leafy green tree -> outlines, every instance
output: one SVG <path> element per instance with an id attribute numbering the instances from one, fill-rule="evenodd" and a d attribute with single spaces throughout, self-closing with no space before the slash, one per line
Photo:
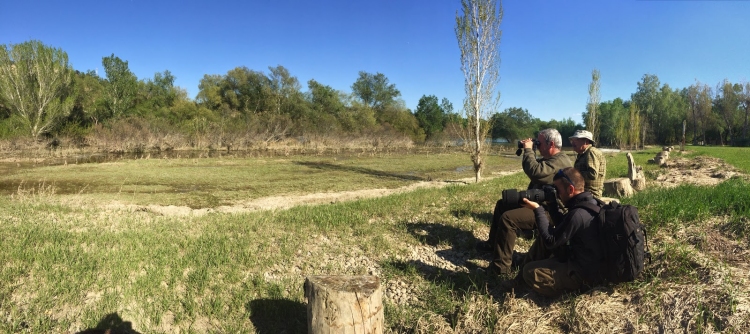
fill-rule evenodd
<path id="1" fill-rule="evenodd" d="M 462 16 L 457 13 L 455 30 L 460 52 L 461 67 L 465 80 L 464 84 L 466 96 L 463 105 L 468 123 L 465 141 L 468 145 L 475 173 L 476 182 L 480 180 L 482 168 L 484 164 L 483 155 L 486 150 L 484 143 L 492 128 L 488 123 L 491 114 L 495 112 L 499 99 L 499 93 L 496 89 L 499 78 L 500 56 L 499 48 L 501 33 L 500 25 L 502 21 L 503 11 L 500 1 L 492 0 L 461 0 Z"/>
<path id="2" fill-rule="evenodd" d="M 730 145 L 734 145 L 734 131 L 737 127 L 739 111 L 740 100 L 738 96 L 741 91 L 741 86 L 738 84 L 733 84 L 726 79 L 722 83 L 717 86 L 717 95 L 714 102 L 716 112 L 723 121 L 723 125 L 726 135 L 722 136 L 722 145 L 725 139 L 730 142 Z"/>
<path id="3" fill-rule="evenodd" d="M 400 91 L 395 86 L 395 84 L 390 84 L 388 79 L 384 74 L 380 73 L 372 74 L 360 70 L 358 79 L 352 85 L 352 93 L 362 101 L 366 105 L 378 111 L 382 111 L 386 107 L 394 104 L 401 95 Z"/>
<path id="4" fill-rule="evenodd" d="M 441 102 L 440 106 L 443 111 L 445 115 L 449 115 L 454 114 L 454 109 L 453 105 L 447 98 L 443 98 L 441 101 Z"/>
<path id="5" fill-rule="evenodd" d="M 171 107 L 176 101 L 178 90 L 174 85 L 175 78 L 169 70 L 160 73 L 158 72 L 154 74 L 154 78 L 147 81 L 146 86 L 147 99 L 153 108 L 160 108 Z"/>
<path id="6" fill-rule="evenodd" d="M 640 137 L 642 132 L 641 128 L 642 124 L 641 119 L 641 114 L 636 103 L 631 103 L 629 109 L 629 125 L 627 130 L 628 136 L 628 145 L 631 150 L 638 150 L 638 143 L 643 141 Z"/>
<path id="7" fill-rule="evenodd" d="M 87 124 L 97 124 L 104 110 L 105 93 L 105 89 L 103 81 L 94 71 L 88 71 L 84 73 L 76 71 L 73 77 L 73 88 L 75 100 L 71 113 L 71 122 L 77 123 L 83 126 Z"/>
<path id="8" fill-rule="evenodd" d="M 300 88 L 301 87 L 297 78 L 291 75 L 287 69 L 280 65 L 276 67 L 269 67 L 270 100 L 268 103 L 270 110 L 278 114 L 294 114 L 294 107 L 301 95 Z"/>
<path id="9" fill-rule="evenodd" d="M 682 135 L 682 122 L 686 119 L 688 106 L 686 101 L 678 90 L 672 90 L 668 84 L 664 84 L 659 91 L 655 106 L 655 110 L 652 118 L 653 120 L 654 138 L 657 143 L 666 144 L 670 145 L 679 142 Z"/>
<path id="10" fill-rule="evenodd" d="M 127 61 L 124 61 L 112 54 L 111 56 L 102 58 L 102 63 L 106 76 L 106 83 L 105 87 L 106 105 L 110 117 L 117 118 L 127 114 L 134 106 L 138 87 L 138 81 L 136 76 L 129 70 Z"/>
<path id="11" fill-rule="evenodd" d="M 683 90 L 682 94 L 687 102 L 689 114 L 689 118 L 692 129 L 692 141 L 693 145 L 696 145 L 701 137 L 705 134 L 705 123 L 703 115 L 706 109 L 701 107 L 702 104 L 708 107 L 709 112 L 711 101 L 710 94 L 704 94 L 704 89 L 710 89 L 710 87 L 702 84 L 696 80 L 696 82 L 687 88 Z"/>
<path id="12" fill-rule="evenodd" d="M 223 76 L 219 75 L 212 75 L 206 74 L 199 82 L 199 91 L 196 97 L 196 102 L 203 107 L 217 111 L 224 108 L 228 108 L 223 101 L 222 90 Z"/>
<path id="13" fill-rule="evenodd" d="M 377 131 L 378 125 L 374 110 L 368 106 L 364 105 L 361 101 L 350 94 L 344 94 L 342 97 L 342 101 L 351 115 L 353 121 L 352 127 L 349 131 L 352 133 L 369 133 Z"/>
<path id="14" fill-rule="evenodd" d="M 251 70 L 243 66 L 230 70 L 224 78 L 221 88 L 223 100 L 232 109 L 238 111 L 243 114 L 258 113 L 268 111 L 272 108 L 269 103 L 271 92 L 271 86 L 270 79 L 262 72 Z"/>
<path id="15" fill-rule="evenodd" d="M 308 98 L 311 105 L 312 113 L 307 117 L 314 129 L 307 129 L 307 131 L 332 134 L 340 131 L 342 128 L 349 129 L 353 126 L 352 118 L 349 117 L 346 108 L 341 99 L 341 95 L 338 91 L 327 85 L 322 84 L 313 79 L 308 81 L 309 94 L 308 92 Z"/>
<path id="16" fill-rule="evenodd" d="M 72 81 L 71 68 L 68 62 L 68 54 L 61 49 L 47 46 L 39 41 L 34 40 L 14 45 L 1 45 L 0 50 L 0 95 L 8 108 L 22 119 L 32 137 L 37 138 L 49 130 L 69 114 L 73 106 L 74 98 L 67 93 Z"/>
<path id="17" fill-rule="evenodd" d="M 689 107 L 693 117 L 694 131 L 693 144 L 698 144 L 699 139 L 705 143 L 708 139 L 706 136 L 707 131 L 713 122 L 712 105 L 712 88 L 708 85 L 697 82 L 690 86 L 687 90 Z"/>
<path id="18" fill-rule="evenodd" d="M 601 146 L 616 146 L 620 147 L 625 138 L 624 127 L 628 120 L 627 106 L 621 98 L 617 98 L 611 101 L 601 102 L 598 109 L 600 122 L 599 128 L 598 145 Z M 583 121 L 586 121 L 585 116 Z"/>
<path id="19" fill-rule="evenodd" d="M 637 109 L 641 112 L 640 120 L 642 124 L 640 124 L 641 134 L 640 138 L 643 144 L 652 141 L 647 137 L 651 135 L 648 130 L 654 131 L 648 124 L 656 124 L 654 114 L 656 104 L 659 93 L 660 83 L 657 75 L 645 74 L 637 85 L 638 85 L 637 91 L 631 95 L 631 101 L 637 105 Z"/>
<path id="20" fill-rule="evenodd" d="M 536 134 L 540 131 L 547 128 L 552 128 L 557 129 L 560 133 L 563 140 L 563 145 L 569 145 L 569 141 L 566 139 L 574 134 L 576 130 L 583 129 L 585 128 L 582 124 L 578 124 L 571 118 L 565 118 L 560 121 L 553 119 L 549 121 L 542 121 L 537 118 L 537 125 L 534 134 Z"/>
<path id="21" fill-rule="evenodd" d="M 506 140 L 510 143 L 514 143 L 518 140 L 528 138 L 532 138 L 540 129 L 537 128 L 539 120 L 531 115 L 525 108 L 513 107 L 504 110 L 503 112 L 494 114 L 491 119 L 492 129 L 492 138 L 502 138 Z"/>
<path id="22" fill-rule="evenodd" d="M 417 119 L 411 111 L 403 105 L 403 101 L 399 101 L 399 103 L 389 105 L 382 110 L 381 117 L 384 121 L 380 123 L 386 133 L 393 131 L 408 136 L 413 142 L 423 142 L 425 139 L 425 135 L 424 130 L 420 127 Z"/>
<path id="23" fill-rule="evenodd" d="M 442 105 L 438 103 L 438 98 L 434 95 L 423 95 L 419 100 L 418 105 L 414 114 L 418 122 L 419 126 L 423 129 L 427 139 L 433 138 L 437 134 L 442 132 L 445 125 L 447 113 L 443 108 L 445 105 L 450 103 L 447 99 L 443 99 L 443 103 Z"/>

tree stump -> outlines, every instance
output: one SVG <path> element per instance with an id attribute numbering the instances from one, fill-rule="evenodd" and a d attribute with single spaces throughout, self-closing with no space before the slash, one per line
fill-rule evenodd
<path id="1" fill-rule="evenodd" d="M 629 151 L 626 155 L 628 162 L 629 169 L 628 170 L 628 177 L 630 181 L 632 188 L 636 191 L 640 191 L 645 189 L 646 185 L 646 179 L 643 173 L 641 166 L 635 165 L 634 157 Z"/>
<path id="2" fill-rule="evenodd" d="M 662 157 L 666 160 L 669 159 L 670 154 L 669 151 L 661 151 L 656 154 L 655 158 Z"/>
<path id="3" fill-rule="evenodd" d="M 314 334 L 323 333 L 343 333 L 382 334 L 384 318 L 382 302 L 382 292 L 378 277 L 374 276 L 311 276 L 306 279 L 305 286 L 305 293 L 308 303 L 307 311 L 308 315 L 308 333 Z"/>
<path id="4" fill-rule="evenodd" d="M 632 186 L 629 178 L 617 178 L 604 181 L 604 196 L 613 196 L 626 197 L 630 196 L 634 194 L 634 190 Z"/>
<path id="5" fill-rule="evenodd" d="M 643 177 L 631 181 L 631 185 L 634 190 L 637 191 L 641 191 L 645 189 L 646 187 L 646 181 L 645 177 Z"/>
<path id="6" fill-rule="evenodd" d="M 666 167 L 667 165 L 667 157 L 663 156 L 657 156 L 654 158 L 654 162 L 659 166 L 662 167 Z"/>

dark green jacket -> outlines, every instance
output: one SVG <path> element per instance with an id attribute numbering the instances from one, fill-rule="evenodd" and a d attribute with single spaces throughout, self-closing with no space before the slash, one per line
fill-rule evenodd
<path id="1" fill-rule="evenodd" d="M 566 154 L 561 151 L 557 154 L 549 158 L 545 158 L 537 159 L 533 150 L 531 149 L 524 149 L 522 164 L 524 173 L 531 179 L 528 189 L 540 189 L 545 185 L 549 185 L 553 184 L 553 179 L 554 175 L 558 170 L 573 166 L 572 162 Z"/>

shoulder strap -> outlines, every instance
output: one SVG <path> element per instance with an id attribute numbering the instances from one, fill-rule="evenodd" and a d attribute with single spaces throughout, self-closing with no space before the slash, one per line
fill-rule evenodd
<path id="1" fill-rule="evenodd" d="M 592 214 L 597 215 L 601 210 L 601 206 L 588 202 L 582 202 L 573 207 L 576 208 L 582 208 L 586 209 L 592 213 Z"/>

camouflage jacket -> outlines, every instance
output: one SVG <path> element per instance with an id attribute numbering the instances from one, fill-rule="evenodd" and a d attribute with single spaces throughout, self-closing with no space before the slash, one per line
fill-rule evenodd
<path id="1" fill-rule="evenodd" d="M 585 191 L 589 191 L 595 198 L 600 198 L 602 195 L 603 186 L 606 175 L 606 159 L 601 151 L 591 145 L 582 153 L 577 155 L 577 156 L 574 166 L 581 174 L 585 181 Z"/>

